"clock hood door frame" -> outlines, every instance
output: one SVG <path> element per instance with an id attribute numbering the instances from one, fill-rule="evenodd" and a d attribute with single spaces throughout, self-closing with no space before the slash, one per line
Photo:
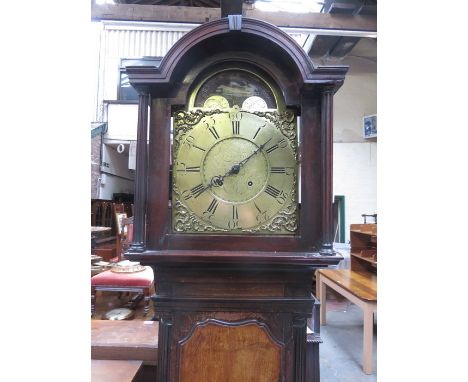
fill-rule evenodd
<path id="1" fill-rule="evenodd" d="M 295 253 L 310 259 L 311 263 L 334 264 L 342 258 L 333 251 L 332 238 L 332 137 L 333 95 L 343 83 L 348 66 L 315 66 L 302 48 L 287 34 L 275 26 L 255 19 L 241 18 L 241 25 L 230 22 L 231 16 L 200 25 L 185 35 L 171 48 L 158 67 L 127 67 L 127 72 L 131 85 L 140 93 L 138 129 L 136 183 L 135 189 L 134 240 L 129 252 L 129 258 L 144 262 L 157 254 L 173 252 L 184 256 L 187 251 L 216 251 L 221 254 L 233 250 L 252 253 L 261 252 Z M 171 118 L 173 111 L 185 106 L 194 83 L 216 67 L 230 67 L 238 65 L 249 66 L 265 74 L 273 80 L 282 93 L 286 107 L 296 110 L 301 119 L 301 190 L 300 235 L 271 237 L 242 235 L 238 236 L 176 234 L 171 232 L 169 199 L 170 135 Z M 149 126 L 149 142 L 147 146 L 146 141 Z"/>

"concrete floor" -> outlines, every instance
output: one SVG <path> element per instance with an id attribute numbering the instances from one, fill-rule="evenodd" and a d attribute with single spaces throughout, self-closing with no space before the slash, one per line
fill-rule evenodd
<path id="1" fill-rule="evenodd" d="M 323 342 L 320 346 L 320 364 L 321 382 L 375 382 L 377 379 L 376 373 L 377 359 L 376 355 L 377 351 L 376 324 L 374 328 L 373 363 L 373 374 L 369 375 L 364 374 L 362 367 L 362 354 L 363 348 L 362 344 L 363 334 L 363 317 L 362 310 L 357 306 L 353 304 L 349 304 L 346 308 L 335 311 L 327 310 L 327 325 L 321 327 L 321 335 Z"/>

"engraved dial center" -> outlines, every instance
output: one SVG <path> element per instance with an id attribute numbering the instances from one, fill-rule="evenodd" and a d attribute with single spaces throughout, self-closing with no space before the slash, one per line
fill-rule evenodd
<path id="1" fill-rule="evenodd" d="M 254 198 L 262 191 L 266 184 L 268 179 L 268 161 L 264 154 L 257 145 L 247 139 L 235 137 L 231 137 L 218 142 L 211 147 L 206 154 L 203 162 L 202 171 L 202 176 L 205 184 L 212 184 L 210 191 L 217 197 L 224 201 L 234 203 L 242 203 L 250 200 Z"/>

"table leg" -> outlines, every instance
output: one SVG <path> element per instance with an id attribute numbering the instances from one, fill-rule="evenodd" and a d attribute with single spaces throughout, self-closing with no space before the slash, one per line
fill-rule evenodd
<path id="1" fill-rule="evenodd" d="M 366 305 L 364 312 L 364 317 L 363 340 L 363 370 L 365 374 L 372 374 L 372 359 L 373 337 L 373 311 L 372 306 Z"/>
<path id="2" fill-rule="evenodd" d="M 318 293 L 318 298 L 320 302 L 321 306 L 320 311 L 320 325 L 326 325 L 326 284 L 324 283 L 323 282 L 319 272 L 317 272 L 316 280 Z"/>

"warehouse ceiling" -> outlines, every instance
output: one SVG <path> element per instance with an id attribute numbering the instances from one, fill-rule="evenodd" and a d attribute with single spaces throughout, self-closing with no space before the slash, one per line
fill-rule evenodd
<path id="1" fill-rule="evenodd" d="M 221 0 L 116 0 L 113 2 L 123 4 L 135 4 L 156 5 L 182 6 L 204 7 L 220 8 Z"/>
<path id="2" fill-rule="evenodd" d="M 372 43 L 366 43 L 359 34 L 368 24 L 362 22 L 371 20 L 376 34 L 377 0 L 322 0 L 314 1 L 290 0 L 291 8 L 304 7 L 298 15 L 283 11 L 287 8 L 287 1 L 269 0 L 93 0 L 92 7 L 96 7 L 96 4 L 106 4 L 107 8 L 113 3 L 115 7 L 130 6 L 136 7 L 141 6 L 151 6 L 161 10 L 160 14 L 167 13 L 168 6 L 180 10 L 200 9 L 205 8 L 208 16 L 204 21 L 210 21 L 214 18 L 212 12 L 220 8 L 221 14 L 231 14 L 233 9 L 242 9 L 243 14 L 253 9 L 271 9 L 276 6 L 280 12 L 276 12 L 278 16 L 272 16 L 273 12 L 264 12 L 270 20 L 265 20 L 279 26 L 291 26 L 292 19 L 296 19 L 300 25 L 301 20 L 306 20 L 304 28 L 312 28 L 314 21 L 307 23 L 307 14 L 312 19 L 313 13 L 305 13 L 312 10 L 321 13 L 325 18 L 325 29 L 322 24 L 319 33 L 310 35 L 312 39 L 307 48 L 308 53 L 312 60 L 322 62 L 342 60 L 356 48 L 361 50 L 356 55 L 376 59 L 376 49 L 375 38 L 371 38 Z M 340 34 L 338 30 L 343 24 L 344 20 L 347 27 L 342 27 L 347 33 Z M 331 20 L 329 29 L 326 28 L 326 20 Z M 93 15 L 94 20 L 101 17 Z M 367 48 L 362 51 L 363 46 Z M 158 14 L 154 10 L 153 14 Z"/>

